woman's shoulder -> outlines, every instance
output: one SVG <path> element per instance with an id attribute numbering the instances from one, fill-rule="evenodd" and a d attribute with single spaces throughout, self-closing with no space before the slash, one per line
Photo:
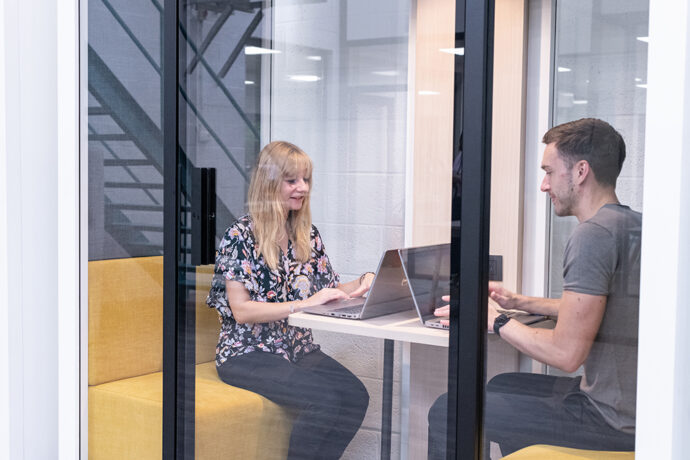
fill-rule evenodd
<path id="1" fill-rule="evenodd" d="M 243 240 L 253 235 L 253 222 L 250 215 L 244 215 L 236 220 L 232 225 L 227 228 L 224 234 L 224 239 L 229 241 L 235 239 Z"/>
<path id="2" fill-rule="evenodd" d="M 311 226 L 310 239 L 312 248 L 318 251 L 323 251 L 323 243 L 322 238 L 318 229 L 313 223 Z"/>

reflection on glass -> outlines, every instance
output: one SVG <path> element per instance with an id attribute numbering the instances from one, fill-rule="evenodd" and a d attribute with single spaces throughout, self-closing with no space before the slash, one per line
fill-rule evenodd
<path id="1" fill-rule="evenodd" d="M 133 459 L 161 457 L 162 409 L 163 254 L 163 146 L 161 130 L 161 23 L 162 5 L 158 2 L 123 2 L 115 0 L 89 0 L 88 5 L 88 165 L 89 203 L 88 254 L 88 449 L 90 459 L 109 458 Z"/>
<path id="2" fill-rule="evenodd" d="M 647 55 L 648 45 L 646 40 L 649 14 L 649 0 L 637 0 L 615 5 L 606 5 L 588 1 L 558 0 L 556 7 L 556 49 L 555 56 L 553 125 L 585 117 L 600 118 L 610 123 L 621 133 L 627 144 L 627 158 L 617 182 L 617 192 L 622 202 L 637 210 L 642 209 L 642 193 L 646 100 Z M 552 215 L 551 230 L 549 288 L 550 296 L 558 297 L 562 290 L 562 258 L 566 242 L 577 223 L 574 218 L 557 218 Z"/>

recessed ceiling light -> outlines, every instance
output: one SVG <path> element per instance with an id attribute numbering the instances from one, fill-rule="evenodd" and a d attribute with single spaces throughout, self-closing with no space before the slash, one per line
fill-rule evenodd
<path id="1" fill-rule="evenodd" d="M 428 90 L 422 90 L 417 93 L 420 95 L 440 95 L 440 92 Z"/>
<path id="2" fill-rule="evenodd" d="M 642 80 L 641 78 L 637 77 L 633 80 L 636 82 L 641 82 Z"/>
<path id="3" fill-rule="evenodd" d="M 315 75 L 289 75 L 288 77 L 290 80 L 302 82 L 315 82 L 321 80 L 321 78 Z"/>
<path id="4" fill-rule="evenodd" d="M 588 101 L 586 100 L 579 100 L 573 99 L 572 103 L 576 105 L 584 105 L 588 103 Z"/>
<path id="5" fill-rule="evenodd" d="M 648 43 L 649 39 L 649 37 L 647 36 L 641 36 L 636 38 L 638 39 L 636 40 L 643 42 Z"/>
<path id="6" fill-rule="evenodd" d="M 463 56 L 465 51 L 464 47 L 460 47 L 458 48 L 443 48 L 438 50 L 445 53 L 446 53 L 458 55 Z"/>
<path id="7" fill-rule="evenodd" d="M 637 84 L 636 87 L 644 89 L 647 89 L 647 84 L 645 83 L 639 83 L 641 84 Z"/>
<path id="8" fill-rule="evenodd" d="M 384 76 L 388 76 L 390 77 L 399 75 L 398 74 L 398 72 L 394 70 L 385 70 L 383 71 L 372 71 L 372 74 L 377 75 Z"/>
<path id="9" fill-rule="evenodd" d="M 306 59 L 314 61 L 320 61 L 322 60 L 322 56 L 316 55 L 309 55 L 311 56 L 306 56 Z"/>
<path id="10" fill-rule="evenodd" d="M 570 72 L 572 69 L 565 67 L 559 66 L 557 70 L 559 71 L 557 72 Z"/>
<path id="11" fill-rule="evenodd" d="M 244 82 L 245 85 L 254 85 L 255 83 L 254 81 L 246 80 Z"/>
<path id="12" fill-rule="evenodd" d="M 244 46 L 244 51 L 245 55 L 251 55 L 272 54 L 277 54 L 281 52 L 282 51 L 277 50 L 259 47 L 251 46 L 246 46 L 245 48 Z"/>

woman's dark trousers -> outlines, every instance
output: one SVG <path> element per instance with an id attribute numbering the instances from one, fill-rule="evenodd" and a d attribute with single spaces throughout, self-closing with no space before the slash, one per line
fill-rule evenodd
<path id="1" fill-rule="evenodd" d="M 360 427 L 368 406 L 369 396 L 365 387 L 357 377 L 336 361 L 320 351 L 308 353 L 296 363 L 292 363 L 281 355 L 257 351 L 227 359 L 218 369 L 219 376 L 225 383 L 257 393 L 282 406 L 295 410 L 297 414 L 293 424 L 288 455 L 289 460 L 324 459 L 338 459 L 342 454 Z"/>

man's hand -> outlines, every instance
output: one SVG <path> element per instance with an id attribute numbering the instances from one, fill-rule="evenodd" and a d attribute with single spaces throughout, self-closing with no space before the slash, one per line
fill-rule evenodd
<path id="1" fill-rule="evenodd" d="M 489 281 L 489 298 L 497 303 L 502 309 L 521 309 L 520 300 L 520 296 L 503 287 L 501 283 L 493 281 Z"/>
<path id="2" fill-rule="evenodd" d="M 447 319 L 441 319 L 440 323 L 447 326 L 449 323 L 450 306 L 448 304 L 441 307 L 435 309 L 434 316 L 444 317 Z M 441 297 L 444 302 L 450 302 L 450 295 L 446 295 Z"/>

